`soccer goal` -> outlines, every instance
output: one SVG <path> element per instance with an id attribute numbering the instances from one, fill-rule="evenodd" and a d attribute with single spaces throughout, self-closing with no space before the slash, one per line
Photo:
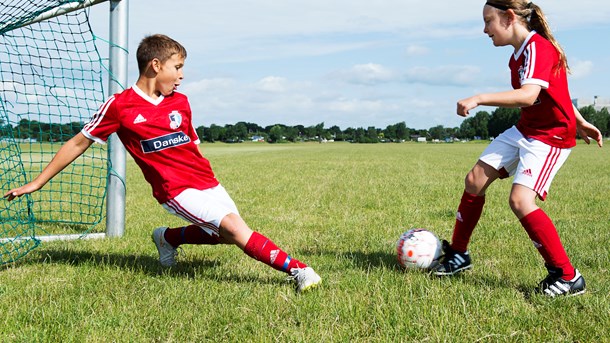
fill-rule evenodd
<path id="1" fill-rule="evenodd" d="M 3 0 L 0 6 L 0 188 L 2 193 L 29 182 L 38 175 L 65 141 L 78 133 L 108 95 L 121 91 L 127 77 L 127 0 Z M 16 261 L 46 240 L 121 236 L 124 230 L 125 158 L 124 149 L 116 137 L 112 137 L 106 146 L 96 144 L 53 179 L 42 190 L 9 202 L 4 199 L 0 199 L 0 264 Z M 89 21 L 89 8 L 105 2 L 110 5 L 110 39 L 105 41 L 93 34 Z M 106 207 L 106 232 L 95 232 L 95 228 L 104 217 Z M 101 57 L 98 44 L 108 44 L 108 58 Z M 104 80 L 108 82 L 108 93 L 104 92 Z"/>

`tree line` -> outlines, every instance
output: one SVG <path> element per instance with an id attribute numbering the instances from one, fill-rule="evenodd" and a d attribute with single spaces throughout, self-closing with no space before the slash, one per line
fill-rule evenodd
<path id="1" fill-rule="evenodd" d="M 377 128 L 373 126 L 353 128 L 352 127 L 342 130 L 336 125 L 326 129 L 323 123 L 306 127 L 302 125 L 290 126 L 279 124 L 262 127 L 254 123 L 242 122 L 221 126 L 213 124 L 208 127 L 204 126 L 197 127 L 197 132 L 201 140 L 214 143 L 218 141 L 232 143 L 250 140 L 254 137 L 270 143 L 321 140 L 347 141 L 357 143 L 399 142 L 413 140 L 419 137 L 424 137 L 428 140 L 451 141 L 455 140 L 488 139 L 496 136 L 517 123 L 520 117 L 520 110 L 516 108 L 497 108 L 490 113 L 486 111 L 480 111 L 464 120 L 459 127 L 445 127 L 440 125 L 426 129 L 416 129 L 408 127 L 405 122 L 388 125 L 385 129 Z M 598 111 L 592 106 L 587 106 L 579 110 L 586 120 L 597 126 L 605 137 L 610 136 L 610 114 L 607 107 Z"/>
<path id="2" fill-rule="evenodd" d="M 257 140 L 271 143 L 332 140 L 359 143 L 399 142 L 414 140 L 423 136 L 426 140 L 451 141 L 456 140 L 487 139 L 495 137 L 511 126 L 516 124 L 520 116 L 520 110 L 516 108 L 497 108 L 490 113 L 486 111 L 480 111 L 464 120 L 459 127 L 445 127 L 440 125 L 426 129 L 416 129 L 408 127 L 405 122 L 400 122 L 381 129 L 374 126 L 342 129 L 335 125 L 328 128 L 324 128 L 324 123 L 306 127 L 302 125 L 289 126 L 282 124 L 278 124 L 262 127 L 255 123 L 239 122 L 235 124 L 202 126 L 196 128 L 197 133 L 202 141 L 234 143 L 249 140 Z M 13 127 L 0 119 L 0 136 L 12 136 L 19 139 L 33 139 L 39 141 L 66 141 L 80 131 L 84 125 L 81 121 L 62 124 L 50 123 L 45 123 L 23 119 Z M 602 133 L 606 137 L 610 136 L 610 114 L 607 107 L 597 111 L 592 105 L 579 109 L 585 119 L 595 125 Z"/>

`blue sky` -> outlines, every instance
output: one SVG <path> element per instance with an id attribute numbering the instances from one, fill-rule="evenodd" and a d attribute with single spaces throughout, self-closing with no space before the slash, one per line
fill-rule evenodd
<path id="1" fill-rule="evenodd" d="M 129 0 L 129 85 L 137 79 L 135 51 L 140 40 L 147 34 L 164 33 L 181 42 L 188 52 L 183 83 L 179 90 L 190 98 L 195 126 L 223 125 L 244 121 L 266 126 L 277 123 L 309 126 L 324 122 L 326 128 L 336 124 L 341 128 L 374 126 L 380 128 L 403 121 L 411 128 L 425 129 L 438 125 L 449 127 L 459 126 L 463 119 L 455 114 L 456 101 L 476 93 L 510 89 L 507 62 L 513 50 L 509 47 L 495 47 L 483 32 L 482 9 L 485 1 L 345 0 L 320 1 L 235 0 L 215 1 L 185 0 Z M 591 99 L 595 96 L 610 98 L 610 37 L 610 2 L 595 0 L 540 0 L 535 2 L 545 11 L 555 35 L 566 51 L 572 72 L 569 80 L 572 98 Z M 108 4 L 104 3 L 91 9 L 92 25 L 97 36 L 108 39 Z"/>

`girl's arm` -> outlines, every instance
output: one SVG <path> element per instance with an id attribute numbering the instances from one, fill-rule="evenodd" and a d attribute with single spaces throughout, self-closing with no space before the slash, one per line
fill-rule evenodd
<path id="1" fill-rule="evenodd" d="M 503 107 L 524 107 L 533 105 L 537 98 L 541 90 L 541 86 L 532 84 L 526 84 L 520 88 L 508 91 L 493 93 L 488 93 L 478 94 L 468 98 L 458 101 L 457 106 L 457 114 L 464 117 L 468 115 L 469 111 L 480 105 Z"/>
<path id="2" fill-rule="evenodd" d="M 27 184 L 11 190 L 4 194 L 5 198 L 10 201 L 17 197 L 37 191 L 41 188 L 51 179 L 72 162 L 86 151 L 91 145 L 93 141 L 84 136 L 82 133 L 78 133 L 63 145 L 44 169 L 34 180 Z"/>

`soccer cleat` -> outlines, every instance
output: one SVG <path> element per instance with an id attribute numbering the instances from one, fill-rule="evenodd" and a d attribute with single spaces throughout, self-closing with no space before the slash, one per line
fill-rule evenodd
<path id="1" fill-rule="evenodd" d="M 549 273 L 547 277 L 539 283 L 538 291 L 547 296 L 554 297 L 562 295 L 573 296 L 579 295 L 585 293 L 585 280 L 578 270 L 575 270 L 575 275 L 573 279 L 567 281 L 562 278 L 563 272 L 561 268 L 552 267 L 546 264 L 547 269 Z"/>
<path id="2" fill-rule="evenodd" d="M 159 227 L 154 230 L 152 234 L 152 239 L 156 246 L 159 253 L 159 260 L 161 265 L 165 267 L 170 267 L 176 265 L 176 256 L 178 253 L 176 248 L 175 248 L 166 241 L 164 237 L 164 234 L 168 227 Z"/>
<path id="3" fill-rule="evenodd" d="M 467 251 L 462 253 L 456 251 L 452 249 L 450 244 L 446 240 L 442 240 L 442 249 L 444 254 L 441 258 L 440 263 L 432 271 L 435 275 L 440 276 L 445 276 L 454 275 L 468 269 L 472 268 L 471 259 L 469 254 Z"/>
<path id="4" fill-rule="evenodd" d="M 296 288 L 297 292 L 303 292 L 315 287 L 321 283 L 321 277 L 310 267 L 303 268 L 291 268 L 290 273 L 289 279 L 293 280 L 296 284 Z"/>

